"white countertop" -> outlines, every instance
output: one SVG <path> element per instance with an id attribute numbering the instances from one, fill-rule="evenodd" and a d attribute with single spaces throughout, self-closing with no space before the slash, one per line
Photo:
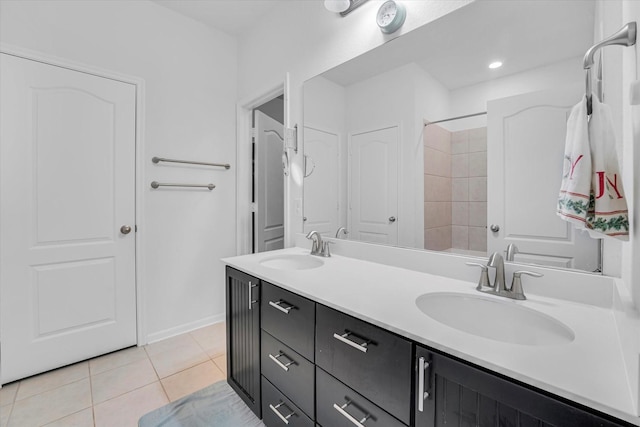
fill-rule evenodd
<path id="1" fill-rule="evenodd" d="M 223 259 L 224 263 L 293 292 L 451 355 L 635 424 L 640 426 L 640 420 L 633 401 L 613 311 L 609 308 L 546 297 L 528 293 L 526 302 L 477 293 L 474 283 L 336 255 L 325 259 L 322 267 L 304 270 L 282 270 L 263 267 L 260 260 L 284 254 L 309 254 L 309 249 L 291 248 L 282 250 Z M 575 334 L 575 340 L 566 344 L 539 346 L 511 344 L 472 335 L 447 326 L 432 319 L 419 310 L 415 303 L 416 298 L 424 294 L 444 291 L 498 298 L 501 302 L 525 306 L 555 318 L 571 328 Z M 499 328 L 500 324 L 486 324 L 487 328 Z"/>

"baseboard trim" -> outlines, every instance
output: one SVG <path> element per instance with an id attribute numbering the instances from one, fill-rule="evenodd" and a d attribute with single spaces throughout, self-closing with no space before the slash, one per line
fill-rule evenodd
<path id="1" fill-rule="evenodd" d="M 198 329 L 204 327 L 225 321 L 225 313 L 221 313 L 213 316 L 208 317 L 192 322 L 181 325 L 161 331 L 148 334 L 147 337 L 147 345 L 156 342 Z"/>

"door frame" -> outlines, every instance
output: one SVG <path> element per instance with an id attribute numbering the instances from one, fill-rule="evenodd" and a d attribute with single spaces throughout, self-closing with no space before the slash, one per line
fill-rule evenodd
<path id="1" fill-rule="evenodd" d="M 283 82 L 275 85 L 263 91 L 257 95 L 248 97 L 238 102 L 236 106 L 237 125 L 236 142 L 236 255 L 243 255 L 251 253 L 252 237 L 252 218 L 251 193 L 252 187 L 251 171 L 252 159 L 251 155 L 252 121 L 253 110 L 268 101 L 284 94 L 284 122 L 285 134 L 290 122 L 290 116 L 288 95 L 289 77 L 287 73 Z M 289 207 L 289 177 L 285 177 L 284 182 L 284 232 L 285 248 L 287 246 Z"/>
<path id="2" fill-rule="evenodd" d="M 147 345 L 147 332 L 145 318 L 145 300 L 146 290 L 144 254 L 143 253 L 144 227 L 136 228 L 143 223 L 144 206 L 142 198 L 144 191 L 143 183 L 145 162 L 143 162 L 145 126 L 145 80 L 139 77 L 128 75 L 75 61 L 5 43 L 0 42 L 0 53 L 6 54 L 46 64 L 134 85 L 136 90 L 135 123 L 136 127 L 135 136 L 135 220 L 136 227 L 135 238 L 135 263 L 136 326 L 136 334 L 137 346 Z"/>

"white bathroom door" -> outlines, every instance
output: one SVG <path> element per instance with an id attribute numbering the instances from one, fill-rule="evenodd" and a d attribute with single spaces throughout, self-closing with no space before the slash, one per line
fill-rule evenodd
<path id="1" fill-rule="evenodd" d="M 254 110 L 255 129 L 254 133 L 255 151 L 255 181 L 254 186 L 256 193 L 256 205 L 254 233 L 256 253 L 284 248 L 284 180 L 282 156 L 284 147 L 283 132 L 284 128 L 282 124 L 258 110 Z"/>
<path id="2" fill-rule="evenodd" d="M 520 249 L 513 260 L 522 262 L 581 269 L 591 271 L 598 267 L 598 241 L 590 238 L 585 232 L 577 232 L 573 226 L 556 215 L 557 202 L 563 169 L 566 122 L 571 109 L 581 98 L 583 87 L 576 86 L 547 91 L 535 92 L 496 100 L 488 102 L 488 224 L 499 226 L 499 231 L 493 232 L 488 227 L 488 252 L 504 252 L 508 244 L 513 243 Z"/>
<path id="3" fill-rule="evenodd" d="M 323 235 L 333 237 L 340 225 L 338 219 L 340 206 L 339 201 L 340 196 L 339 179 L 341 171 L 339 152 L 340 144 L 340 138 L 337 133 L 305 126 L 304 131 L 305 168 L 304 191 L 304 232 L 307 233 L 313 230 L 317 231 Z"/>
<path id="4" fill-rule="evenodd" d="M 403 219 L 397 217 L 398 207 L 398 176 L 397 155 L 399 134 L 398 126 L 352 134 L 349 143 L 349 159 L 350 201 L 349 228 L 354 240 L 397 245 L 398 239 L 398 222 Z"/>
<path id="5" fill-rule="evenodd" d="M 0 334 L 2 342 L 1 382 L 5 383 L 136 344 L 135 239 L 135 113 L 136 93 L 134 85 L 6 54 L 0 54 L 0 276 Z M 120 231 L 123 225 L 133 230 L 126 234 Z"/>

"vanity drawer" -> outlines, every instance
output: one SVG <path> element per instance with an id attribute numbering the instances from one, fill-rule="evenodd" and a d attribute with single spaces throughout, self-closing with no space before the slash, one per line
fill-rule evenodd
<path id="1" fill-rule="evenodd" d="M 314 423 L 310 418 L 272 384 L 264 377 L 262 377 L 262 400 L 263 406 L 262 410 L 263 418 L 263 423 L 268 427 L 284 426 L 287 425 L 291 427 L 313 427 Z"/>
<path id="2" fill-rule="evenodd" d="M 314 338 L 315 306 L 314 302 L 268 283 L 263 282 L 261 303 L 262 323 L 262 328 L 309 360 L 314 361 Z"/>
<path id="3" fill-rule="evenodd" d="M 316 338 L 316 364 L 350 387 L 360 392 L 368 399 L 406 424 L 410 423 L 412 363 L 412 346 L 410 342 L 382 329 L 352 317 L 318 304 L 316 310 L 317 315 Z"/>
<path id="4" fill-rule="evenodd" d="M 366 427 L 376 426 L 383 427 L 405 427 L 402 423 L 379 407 L 328 374 L 321 369 L 316 368 L 317 421 L 321 426 L 340 427 L 353 427 L 355 423 L 348 417 L 352 417 Z M 362 419 L 369 416 L 366 421 Z"/>
<path id="5" fill-rule="evenodd" d="M 261 353 L 261 363 L 262 375 L 265 377 L 309 416 L 314 417 L 314 365 L 289 347 L 283 344 L 266 332 L 262 330 Z"/>

